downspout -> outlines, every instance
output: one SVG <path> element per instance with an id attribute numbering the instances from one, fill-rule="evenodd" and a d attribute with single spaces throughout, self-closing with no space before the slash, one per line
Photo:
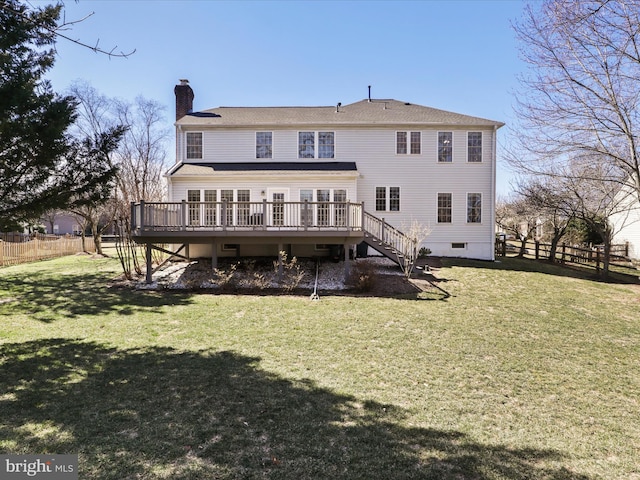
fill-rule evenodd
<path id="1" fill-rule="evenodd" d="M 495 214 L 496 204 L 496 184 L 497 162 L 497 131 L 498 127 L 494 124 L 492 144 L 492 167 L 491 180 L 492 200 L 493 204 L 491 210 L 491 216 L 490 220 L 491 224 L 491 260 L 495 262 L 495 241 L 496 237 L 495 232 L 496 212 Z"/>

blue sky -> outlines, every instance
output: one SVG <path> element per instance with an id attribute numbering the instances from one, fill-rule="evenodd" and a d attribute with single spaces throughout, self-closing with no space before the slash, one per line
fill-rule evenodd
<path id="1" fill-rule="evenodd" d="M 520 0 L 304 1 L 124 0 L 66 0 L 66 20 L 73 21 L 94 13 L 65 33 L 72 37 L 107 50 L 137 51 L 127 59 L 109 58 L 63 40 L 56 45 L 59 55 L 48 76 L 56 91 L 63 91 L 75 80 L 85 80 L 104 95 L 133 100 L 138 94 L 166 105 L 167 125 L 173 125 L 175 104 L 173 88 L 180 78 L 188 78 L 195 93 L 194 108 L 198 110 L 223 106 L 334 105 L 339 102 L 346 104 L 367 98 L 367 86 L 371 85 L 373 98 L 391 98 L 509 123 L 512 118 L 513 91 L 517 85 L 516 75 L 525 67 L 519 59 L 511 23 L 521 15 L 523 4 Z M 499 160 L 498 191 L 503 194 L 510 190 L 505 164 Z M 502 128 L 499 139 L 502 145 L 506 140 L 507 129 Z M 169 160 L 173 157 L 173 146 L 168 144 Z M 37 6 L 52 2 L 31 0 Z"/>

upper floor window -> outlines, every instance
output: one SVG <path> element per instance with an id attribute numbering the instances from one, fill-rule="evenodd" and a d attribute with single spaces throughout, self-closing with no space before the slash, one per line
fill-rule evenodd
<path id="1" fill-rule="evenodd" d="M 335 147 L 334 142 L 334 132 L 318 132 L 318 158 L 334 158 L 334 151 Z"/>
<path id="2" fill-rule="evenodd" d="M 482 132 L 468 132 L 468 151 L 467 162 L 482 162 Z"/>
<path id="3" fill-rule="evenodd" d="M 317 142 L 318 148 L 316 157 L 316 132 L 299 132 L 298 137 L 298 149 L 299 153 L 298 158 L 335 158 L 335 132 L 317 132 Z"/>
<path id="4" fill-rule="evenodd" d="M 444 162 L 448 163 L 452 162 L 453 142 L 453 132 L 438 132 L 438 162 Z"/>
<path id="5" fill-rule="evenodd" d="M 411 154 L 421 154 L 421 132 L 396 132 L 396 153 L 400 155 L 401 154 L 407 154 L 408 152 Z"/>
<path id="6" fill-rule="evenodd" d="M 203 159 L 203 151 L 202 132 L 186 132 L 186 159 Z"/>
<path id="7" fill-rule="evenodd" d="M 437 223 L 452 223 L 452 193 L 438 193 L 437 202 Z"/>
<path id="8" fill-rule="evenodd" d="M 299 153 L 299 158 L 315 158 L 315 132 L 299 132 L 299 143 L 298 147 Z"/>
<path id="9" fill-rule="evenodd" d="M 406 154 L 407 152 L 407 132 L 397 132 L 396 135 L 396 153 L 399 154 Z"/>
<path id="10" fill-rule="evenodd" d="M 482 197 L 481 193 L 467 193 L 467 223 L 481 223 L 482 213 Z"/>
<path id="11" fill-rule="evenodd" d="M 256 132 L 256 158 L 272 158 L 272 132 Z"/>

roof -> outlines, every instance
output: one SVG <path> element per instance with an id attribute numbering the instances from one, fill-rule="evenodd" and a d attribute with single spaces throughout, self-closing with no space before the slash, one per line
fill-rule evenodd
<path id="1" fill-rule="evenodd" d="M 181 164 L 170 171 L 170 175 L 180 174 L 203 174 L 217 172 L 280 171 L 280 172 L 291 171 L 311 171 L 334 172 L 357 171 L 356 162 L 232 162 L 228 163 L 218 162 L 213 163 L 195 163 Z"/>
<path id="2" fill-rule="evenodd" d="M 450 112 L 429 107 L 393 100 L 376 99 L 370 101 L 366 99 L 352 104 L 336 106 L 300 107 L 221 107 L 187 114 L 175 123 L 176 125 L 189 126 L 272 126 L 309 125 L 364 126 L 387 125 L 437 125 L 491 127 L 500 127 L 504 125 L 502 122 Z"/>

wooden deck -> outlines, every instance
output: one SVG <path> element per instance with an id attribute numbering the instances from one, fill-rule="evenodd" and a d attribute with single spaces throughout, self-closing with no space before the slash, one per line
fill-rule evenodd
<path id="1" fill-rule="evenodd" d="M 191 243 L 207 242 L 219 238 L 227 243 L 295 242 L 300 243 L 356 243 L 363 238 L 364 210 L 361 203 L 341 202 L 195 202 L 140 202 L 131 205 L 131 228 L 134 239 L 141 243 L 166 243 L 170 242 Z"/>

